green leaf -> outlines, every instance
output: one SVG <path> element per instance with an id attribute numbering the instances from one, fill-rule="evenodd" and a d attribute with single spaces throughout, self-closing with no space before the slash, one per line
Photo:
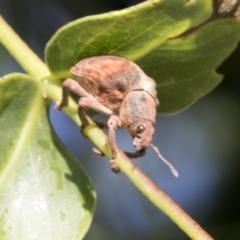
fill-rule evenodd
<path id="1" fill-rule="evenodd" d="M 194 1 L 176 0 L 172 1 L 166 0 L 149 1 L 124 10 L 93 16 L 83 18 L 70 23 L 61 28 L 52 38 L 47 45 L 46 52 L 46 61 L 49 68 L 52 72 L 58 72 L 68 69 L 81 59 L 89 56 L 105 54 L 115 54 L 127 57 L 132 60 L 136 60 L 142 57 L 147 53 L 152 51 L 167 39 L 178 35 L 190 28 L 199 24 L 208 19 L 211 14 L 211 5 L 210 1 Z M 198 14 L 200 10 L 202 14 Z"/>
<path id="2" fill-rule="evenodd" d="M 49 123 L 48 116 L 48 110 L 44 101 L 41 96 L 42 94 L 41 86 L 26 75 L 20 74 L 11 74 L 0 79 L 0 239 L 22 240 L 31 239 L 47 240 L 76 239 L 82 239 L 88 229 L 92 219 L 92 213 L 94 208 L 95 196 L 91 183 L 79 163 L 64 146 L 57 137 Z"/>
<path id="3" fill-rule="evenodd" d="M 124 10 L 93 16 L 83 18 L 70 23 L 60 29 L 49 42 L 45 50 L 46 60 L 48 66 L 53 75 L 57 75 L 61 72 L 69 71 L 70 67 L 77 63 L 81 59 L 94 55 L 111 54 L 124 56 L 140 65 L 147 74 L 156 80 L 157 84 L 158 96 L 161 103 L 159 109 L 161 113 L 166 114 L 173 113 L 187 107 L 199 98 L 214 88 L 220 82 L 221 77 L 216 74 L 215 70 L 220 64 L 235 48 L 240 37 L 240 24 L 239 20 L 233 18 L 208 21 L 212 15 L 212 0 L 196 0 L 192 1 L 180 0 L 156 0 L 146 2 Z"/>
<path id="4" fill-rule="evenodd" d="M 240 38 L 240 20 L 234 19 L 221 19 L 207 24 L 193 32 L 185 36 L 181 36 L 164 42 L 161 47 L 155 50 L 154 54 L 148 53 L 144 59 L 139 59 L 137 62 L 145 71 L 155 79 L 157 79 L 157 90 L 159 98 L 161 102 L 160 111 L 165 114 L 170 114 L 185 108 L 210 91 L 222 81 L 222 76 L 217 74 L 215 70 L 221 63 L 235 48 Z"/>

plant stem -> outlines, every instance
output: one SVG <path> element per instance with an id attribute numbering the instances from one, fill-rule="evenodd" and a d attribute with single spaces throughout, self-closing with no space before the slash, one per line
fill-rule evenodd
<path id="1" fill-rule="evenodd" d="M 133 183 L 151 202 L 172 219 L 191 239 L 206 240 L 213 239 L 202 228 L 160 189 L 142 172 L 125 156 L 122 152 L 118 150 L 116 162 L 122 172 L 126 174 Z M 26 72 L 36 80 L 40 80 L 50 75 L 50 73 L 47 67 L 38 57 L 19 37 L 5 21 L 0 15 L 0 41 L 25 70 Z M 110 158 L 110 149 L 107 136 L 90 120 L 90 125 L 84 129 L 84 132 L 106 156 Z M 48 97 L 55 100 L 61 96 L 60 86 L 56 86 L 52 84 L 48 83 L 47 89 L 46 89 Z M 76 104 L 70 102 L 70 106 L 65 110 L 72 119 L 79 124 L 79 122 L 76 117 Z"/>
<path id="2" fill-rule="evenodd" d="M 9 52 L 17 61 L 22 67 L 33 79 L 38 81 L 42 84 L 43 92 L 47 91 L 46 92 L 47 97 L 54 101 L 60 100 L 61 93 L 62 91 L 60 86 L 53 85 L 48 83 L 47 77 L 51 74 L 44 62 L 36 55 L 14 31 L 3 18 L 0 14 L 0 42 Z M 65 111 L 69 117 L 70 116 L 78 125 L 80 123 L 79 119 L 76 113 L 76 109 L 77 105 L 70 97 L 69 102 L 69 107 Z M 45 85 L 45 82 L 40 82 L 43 79 L 47 80 Z"/>
<path id="3" fill-rule="evenodd" d="M 209 240 L 213 238 L 199 226 L 200 225 L 191 218 L 187 213 L 183 211 L 178 204 L 177 204 L 167 195 L 150 180 L 138 167 L 126 158 L 125 159 L 123 153 L 120 160 L 118 160 L 118 164 L 122 170 L 134 184 L 135 186 L 139 188 L 142 193 L 157 207 L 162 211 L 174 222 L 192 239 L 205 240 Z"/>
<path id="4" fill-rule="evenodd" d="M 144 195 L 158 208 L 168 216 L 170 217 L 172 221 L 176 223 L 191 239 L 198 240 L 212 240 L 213 238 L 206 232 L 201 228 L 199 224 L 192 219 L 187 213 L 183 211 L 178 204 L 177 204 L 167 195 L 158 187 L 121 151 L 118 149 L 116 161 L 118 166 L 121 170 Z M 99 128 L 94 125 L 90 125 L 83 131 L 105 155 L 110 159 L 111 156 L 108 145 L 108 140 L 106 136 Z"/>
<path id="5" fill-rule="evenodd" d="M 47 67 L 39 58 L 22 40 L 5 21 L 0 14 L 0 42 L 7 48 L 9 52 L 18 62 L 28 74 L 34 78 L 40 79 L 41 78 L 50 75 L 50 73 Z"/>

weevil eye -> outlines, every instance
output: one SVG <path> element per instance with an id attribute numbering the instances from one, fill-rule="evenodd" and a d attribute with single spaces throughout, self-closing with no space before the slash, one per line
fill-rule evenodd
<path id="1" fill-rule="evenodd" d="M 145 127 L 143 125 L 139 125 L 136 130 L 136 133 L 139 134 L 143 133 L 145 131 Z"/>

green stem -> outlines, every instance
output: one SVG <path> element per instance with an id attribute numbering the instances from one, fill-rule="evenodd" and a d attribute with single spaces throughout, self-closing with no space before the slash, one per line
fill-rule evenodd
<path id="1" fill-rule="evenodd" d="M 118 166 L 121 170 L 144 195 L 158 208 L 163 212 L 185 232 L 191 239 L 196 240 L 212 240 L 213 238 L 206 232 L 201 228 L 199 224 L 192 219 L 187 213 L 183 211 L 178 204 L 177 204 L 157 186 L 131 161 L 124 155 L 122 151 L 118 151 L 116 161 Z M 111 155 L 108 146 L 108 140 L 106 136 L 100 129 L 93 125 L 89 125 L 84 131 L 85 133 L 94 143 L 109 159 Z"/>
<path id="2" fill-rule="evenodd" d="M 28 74 L 34 78 L 39 79 L 45 76 L 51 75 L 47 67 L 31 49 L 27 46 L 13 30 L 4 20 L 0 15 L 0 42 L 7 48 L 10 53 L 18 62 Z"/>
<path id="3" fill-rule="evenodd" d="M 44 93 L 46 91 L 47 98 L 55 101 L 59 101 L 61 96 L 61 87 L 49 83 L 46 76 L 50 76 L 50 72 L 45 64 L 25 43 L 14 31 L 3 18 L 0 14 L 0 42 L 18 62 L 23 68 L 33 79 L 38 81 L 42 84 L 43 90 Z M 69 99 L 69 107 L 65 111 L 77 124 L 81 124 L 79 120 L 76 113 L 76 109 L 77 105 L 72 99 Z M 44 81 L 42 83 L 39 81 Z"/>
<path id="4" fill-rule="evenodd" d="M 191 239 L 208 240 L 212 239 L 201 227 L 161 190 L 143 173 L 120 151 L 118 151 L 116 160 L 117 164 L 121 170 L 146 197 L 158 208 L 171 218 Z M 19 37 L 5 21 L 0 15 L 0 41 L 25 70 L 26 72 L 36 80 L 41 80 L 50 75 L 50 73 L 47 67 L 38 57 Z M 88 138 L 92 140 L 95 144 L 107 157 L 111 157 L 109 144 L 107 136 L 92 122 L 89 126 L 84 129 L 84 132 Z M 46 82 L 46 92 L 48 97 L 53 100 L 60 100 L 61 92 L 61 87 Z M 65 110 L 72 119 L 79 124 L 76 114 L 76 104 L 71 101 L 69 106 Z"/>

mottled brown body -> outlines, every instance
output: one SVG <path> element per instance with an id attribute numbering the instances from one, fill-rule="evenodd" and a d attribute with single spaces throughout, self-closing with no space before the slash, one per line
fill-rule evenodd
<path id="1" fill-rule="evenodd" d="M 156 97 L 155 83 L 154 80 L 146 76 L 140 68 L 134 63 L 124 58 L 110 55 L 100 56 L 83 59 L 70 69 L 71 72 L 79 83 L 88 93 L 92 95 L 102 104 L 113 111 L 113 113 L 118 115 L 121 104 L 123 99 L 128 92 L 136 90 L 143 90 L 149 93 L 153 98 L 158 105 L 158 101 Z"/>
<path id="2" fill-rule="evenodd" d="M 155 123 L 156 113 L 156 107 L 159 103 L 156 94 L 156 86 L 154 80 L 150 78 L 134 63 L 124 58 L 107 54 L 106 56 L 98 56 L 84 59 L 79 62 L 70 70 L 76 81 L 69 79 L 65 80 L 63 84 L 63 98 L 61 103 L 57 105 L 59 109 L 67 105 L 67 101 L 68 89 L 76 93 L 80 96 L 79 105 L 79 115 L 84 125 L 86 122 L 82 109 L 90 108 L 104 114 L 111 115 L 108 122 L 109 134 L 109 138 L 112 151 L 112 158 L 116 158 L 115 128 L 120 127 L 124 127 L 129 131 L 133 138 L 133 143 L 136 148 L 135 158 L 142 155 L 151 143 Z M 132 158 L 135 155 L 129 153 Z"/>

